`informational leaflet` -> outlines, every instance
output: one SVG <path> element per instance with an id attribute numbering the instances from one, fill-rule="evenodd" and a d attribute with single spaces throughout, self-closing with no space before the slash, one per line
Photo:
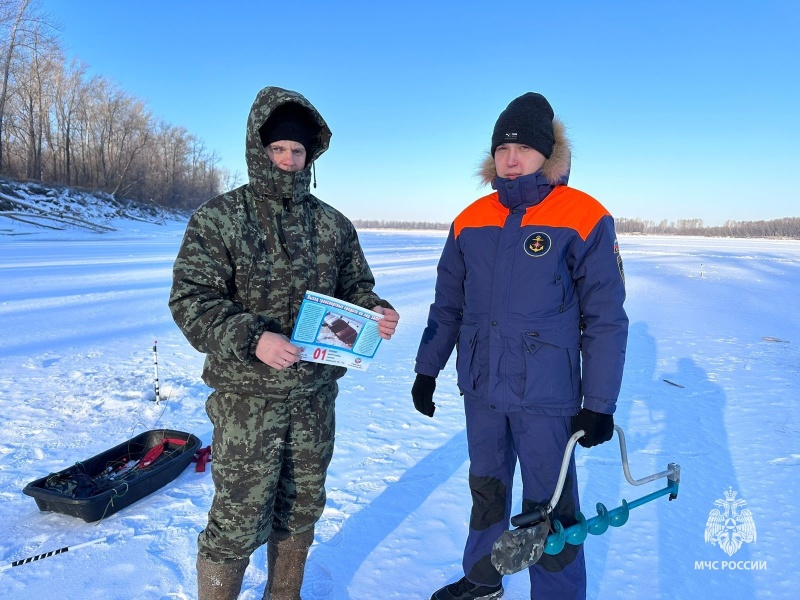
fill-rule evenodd
<path id="1" fill-rule="evenodd" d="M 323 294 L 306 291 L 291 338 L 291 342 L 302 349 L 301 360 L 328 364 L 366 371 L 382 340 L 379 334 L 377 323 L 382 319 L 383 315 Z"/>

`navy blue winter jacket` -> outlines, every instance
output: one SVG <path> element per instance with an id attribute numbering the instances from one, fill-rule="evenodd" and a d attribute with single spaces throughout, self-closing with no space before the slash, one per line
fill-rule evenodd
<path id="1" fill-rule="evenodd" d="M 494 178 L 495 192 L 472 203 L 453 222 L 439 262 L 435 296 L 416 359 L 415 372 L 437 377 L 456 346 L 458 385 L 463 394 L 482 401 L 497 411 L 523 410 L 550 415 L 575 415 L 582 406 L 597 412 L 613 413 L 621 384 L 626 347 L 628 320 L 623 307 L 625 295 L 623 270 L 612 217 L 600 203 L 586 194 L 562 184 L 554 185 L 541 171 L 513 180 Z"/>

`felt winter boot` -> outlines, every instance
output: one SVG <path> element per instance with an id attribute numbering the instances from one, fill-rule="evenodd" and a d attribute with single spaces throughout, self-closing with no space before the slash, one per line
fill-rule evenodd
<path id="1" fill-rule="evenodd" d="M 198 590 L 198 600 L 237 600 L 241 588 L 244 574 L 249 562 L 248 558 L 219 563 L 212 562 L 198 555 L 197 562 Z"/>
<path id="2" fill-rule="evenodd" d="M 267 549 L 268 559 L 268 580 L 263 600 L 301 600 L 300 593 L 308 551 L 314 539 L 314 532 L 313 528 L 305 532 L 291 535 L 285 532 L 273 532 L 270 536 Z"/>

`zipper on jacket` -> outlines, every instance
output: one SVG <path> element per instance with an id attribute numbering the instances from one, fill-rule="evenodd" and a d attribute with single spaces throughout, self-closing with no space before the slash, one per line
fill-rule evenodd
<path id="1" fill-rule="evenodd" d="M 562 280 L 561 274 L 557 273 L 555 275 L 555 284 L 561 287 L 562 297 L 561 304 L 559 308 L 559 313 L 564 312 L 566 305 L 566 288 Z"/>
<path id="2" fill-rule="evenodd" d="M 277 234 L 282 248 L 288 259 L 291 261 L 292 257 L 289 252 L 287 241 L 283 229 L 282 218 L 279 212 L 276 216 Z"/>

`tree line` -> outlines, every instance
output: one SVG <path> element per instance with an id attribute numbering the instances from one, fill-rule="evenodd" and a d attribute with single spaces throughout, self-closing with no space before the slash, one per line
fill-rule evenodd
<path id="1" fill-rule="evenodd" d="M 714 237 L 755 238 L 783 238 L 800 239 L 800 218 L 783 218 L 774 220 L 746 221 L 728 220 L 723 226 L 704 227 L 702 219 L 683 219 L 675 221 L 662 220 L 658 224 L 653 221 L 634 218 L 616 218 L 615 223 L 617 233 L 633 234 L 664 235 L 682 235 Z M 451 224 L 422 221 L 374 220 L 353 219 L 355 228 L 417 230 L 448 230 Z"/>
<path id="2" fill-rule="evenodd" d="M 704 226 L 702 219 L 680 219 L 674 222 L 663 220 L 658 223 L 648 220 L 624 218 L 615 219 L 616 233 L 643 234 L 686 235 L 691 236 L 748 238 L 785 238 L 800 239 L 800 218 L 787 217 L 773 220 L 745 221 L 728 220 L 721 226 Z"/>
<path id="3" fill-rule="evenodd" d="M 352 223 L 357 228 L 382 229 L 424 230 L 448 230 L 451 224 L 447 223 L 441 223 L 422 221 L 377 220 L 353 219 Z"/>
<path id="4" fill-rule="evenodd" d="M 103 191 L 123 197 L 154 202 L 164 207 L 191 208 L 235 184 L 234 177 L 220 165 L 220 156 L 205 147 L 202 141 L 183 127 L 172 125 L 154 116 L 143 102 L 103 76 L 88 76 L 88 66 L 77 58 L 67 60 L 54 23 L 42 12 L 38 0 L 0 0 L 0 174 L 8 177 Z"/>

